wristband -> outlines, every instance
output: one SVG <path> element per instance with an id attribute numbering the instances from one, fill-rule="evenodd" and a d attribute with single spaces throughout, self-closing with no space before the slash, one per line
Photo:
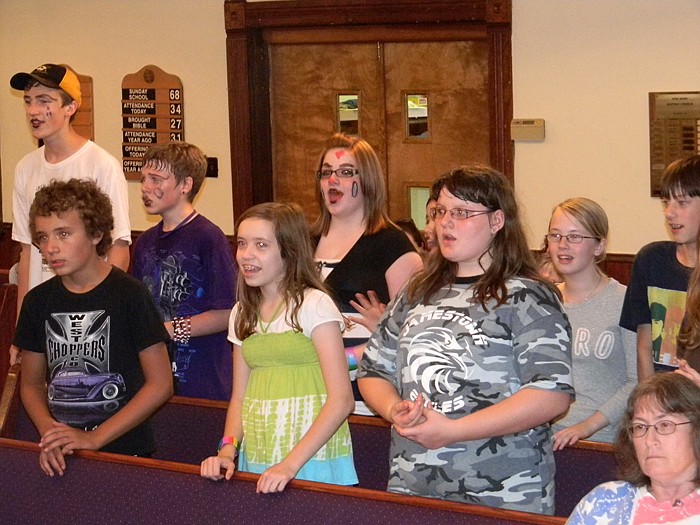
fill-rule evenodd
<path id="1" fill-rule="evenodd" d="M 357 370 L 358 364 L 355 353 L 355 346 L 345 348 L 345 353 L 348 364 L 349 371 Z"/>
<path id="2" fill-rule="evenodd" d="M 231 436 L 223 436 L 218 444 L 217 453 L 226 445 L 233 445 L 235 452 L 234 457 L 238 452 L 240 448 L 240 443 L 235 437 Z"/>
<path id="3" fill-rule="evenodd" d="M 188 345 L 191 335 L 191 317 L 174 317 L 171 322 L 173 329 L 173 340 L 184 345 Z"/>

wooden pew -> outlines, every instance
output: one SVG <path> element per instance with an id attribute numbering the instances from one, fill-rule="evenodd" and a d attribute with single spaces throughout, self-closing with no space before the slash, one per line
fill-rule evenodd
<path id="1" fill-rule="evenodd" d="M 157 448 L 153 458 L 176 462 L 197 465 L 205 458 L 215 453 L 217 444 L 223 432 L 227 406 L 226 402 L 174 397 L 152 416 L 152 420 Z M 388 457 L 390 436 L 388 423 L 381 419 L 361 416 L 351 416 L 349 420 L 353 444 L 353 448 L 360 487 L 385 491 L 389 473 Z M 21 405 L 10 427 L 1 436 L 31 442 L 38 442 L 39 435 Z"/>
<path id="2" fill-rule="evenodd" d="M 160 409 L 152 418 L 158 448 L 153 459 L 196 465 L 213 453 L 223 430 L 227 403 L 223 402 L 175 397 Z M 569 447 L 555 453 L 555 460 L 557 465 L 555 510 L 557 516 L 568 516 L 576 504 L 587 492 L 600 483 L 616 478 L 616 466 L 611 446 L 592 442 L 582 442 L 573 447 Z M 389 473 L 389 463 L 390 427 L 383 419 L 360 416 L 350 416 L 350 423 L 356 467 L 361 488 L 380 491 L 385 491 Z M 1 435 L 32 442 L 38 442 L 38 434 L 21 406 L 16 421 L 11 430 L 5 430 Z"/>
<path id="3" fill-rule="evenodd" d="M 588 441 L 580 441 L 574 446 L 565 448 L 554 453 L 556 465 L 555 481 L 556 485 L 555 502 L 555 515 L 569 516 L 578 502 L 594 487 L 604 482 L 618 479 L 617 466 L 612 444 L 600 443 Z"/>
<path id="4" fill-rule="evenodd" d="M 236 473 L 230 482 L 213 482 L 200 477 L 198 466 L 93 452 L 79 452 L 68 458 L 68 467 L 64 476 L 49 477 L 42 473 L 37 463 L 38 447 L 34 444 L 0 438 L 0 483 L 9 502 L 1 508 L 3 522 L 8 523 L 115 523 L 252 523 L 278 523 L 306 525 L 317 523 L 360 524 L 374 523 L 395 524 L 419 523 L 423 525 L 453 523 L 468 525 L 533 524 L 546 525 L 563 525 L 565 519 L 425 498 L 398 495 L 352 487 L 345 487 L 293 480 L 281 494 L 259 495 L 255 493 L 256 474 Z"/>
<path id="5" fill-rule="evenodd" d="M 154 457 L 186 463 L 198 464 L 204 458 L 214 453 L 214 448 L 220 437 L 224 425 L 227 403 L 175 397 L 152 418 L 159 448 Z M 554 453 L 557 467 L 555 501 L 556 515 L 568 516 L 581 498 L 597 485 L 617 478 L 617 467 L 611 445 L 584 441 Z M 390 425 L 382 419 L 363 416 L 350 416 L 349 420 L 359 487 L 381 491 L 385 490 L 389 474 Z"/>
<path id="6" fill-rule="evenodd" d="M 4 386 L 0 400 L 0 437 L 13 437 L 16 431 L 16 427 L 20 405 L 19 386 L 20 364 L 15 364 L 9 369 L 4 382 Z"/>
<path id="7" fill-rule="evenodd" d="M 2 284 L 0 287 L 0 391 L 3 388 L 5 379 L 10 368 L 9 359 L 9 350 L 14 334 L 16 324 L 17 308 L 17 286 L 13 284 Z"/>

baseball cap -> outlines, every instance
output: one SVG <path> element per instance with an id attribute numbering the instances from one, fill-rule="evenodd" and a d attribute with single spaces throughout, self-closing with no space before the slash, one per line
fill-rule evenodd
<path id="1" fill-rule="evenodd" d="M 30 73 L 21 72 L 12 76 L 10 83 L 11 87 L 18 90 L 24 90 L 30 81 L 35 81 L 45 86 L 56 89 L 60 89 L 70 96 L 80 106 L 82 101 L 80 83 L 74 72 L 64 66 L 53 64 L 45 64 L 38 67 Z"/>

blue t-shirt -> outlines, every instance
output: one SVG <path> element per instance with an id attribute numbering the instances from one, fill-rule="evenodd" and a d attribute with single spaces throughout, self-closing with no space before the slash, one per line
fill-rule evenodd
<path id="1" fill-rule="evenodd" d="M 635 258 L 621 313 L 620 326 L 636 333 L 638 325 L 651 324 L 653 360 L 656 368 L 663 367 L 677 367 L 676 340 L 685 312 L 686 293 L 692 268 L 685 267 L 678 260 L 676 254 L 677 244 L 669 241 L 661 241 L 648 244 L 639 251 Z"/>

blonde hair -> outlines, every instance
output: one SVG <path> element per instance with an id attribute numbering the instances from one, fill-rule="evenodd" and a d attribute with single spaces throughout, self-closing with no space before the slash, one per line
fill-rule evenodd
<path id="1" fill-rule="evenodd" d="M 599 204 L 592 200 L 584 197 L 569 198 L 554 207 L 553 212 L 559 209 L 567 215 L 575 219 L 599 242 L 608 238 L 609 231 L 609 225 L 607 216 L 605 211 Z M 607 257 L 604 243 L 600 254 L 595 256 L 595 262 L 600 263 Z"/>

